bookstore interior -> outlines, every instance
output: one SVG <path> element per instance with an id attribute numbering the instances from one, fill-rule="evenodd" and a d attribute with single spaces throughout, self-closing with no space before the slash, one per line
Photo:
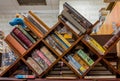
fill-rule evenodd
<path id="1" fill-rule="evenodd" d="M 1 28 L 0 31 L 0 81 L 120 81 L 120 13 L 120 4 L 119 0 L 103 0 L 103 2 L 108 4 L 107 6 L 100 9 L 97 11 L 100 13 L 99 17 L 96 21 L 95 23 L 91 23 L 91 21 L 81 14 L 82 11 L 80 12 L 70 4 L 67 1 L 62 4 L 63 9 L 61 11 L 57 17 L 57 22 L 52 25 L 54 26 L 50 27 L 49 27 L 46 22 L 45 22 L 32 10 L 27 11 L 27 13 L 23 14 L 12 14 L 13 16 L 15 15 L 16 16 L 7 22 L 9 26 L 13 28 L 6 36 L 5 32 Z M 35 1 L 33 0 L 16 0 L 21 2 L 24 1 Z M 37 0 L 40 1 L 48 1 L 46 0 Z"/>

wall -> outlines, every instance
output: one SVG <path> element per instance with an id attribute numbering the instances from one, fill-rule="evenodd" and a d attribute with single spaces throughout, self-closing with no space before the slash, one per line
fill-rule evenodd
<path id="1" fill-rule="evenodd" d="M 6 36 L 8 33 L 9 35 L 10 31 L 12 31 L 13 28 L 15 28 L 9 25 L 9 21 L 13 19 L 14 17 L 15 19 L 15 12 L 14 14 L 10 14 L 0 15 L 0 30 L 4 31 Z M 50 14 L 46 13 L 42 13 L 42 14 L 37 13 L 36 15 L 44 22 L 50 27 L 52 27 L 57 21 L 57 19 L 58 13 L 48 13 Z"/>
<path id="2" fill-rule="evenodd" d="M 104 3 L 103 0 L 60 0 L 59 5 L 60 3 L 59 7 L 59 11 L 60 9 L 59 13 L 62 11 L 64 2 L 67 2 L 68 3 L 80 13 L 92 23 L 95 23 L 99 18 L 99 10 L 103 7 L 105 7 L 109 4 Z"/>

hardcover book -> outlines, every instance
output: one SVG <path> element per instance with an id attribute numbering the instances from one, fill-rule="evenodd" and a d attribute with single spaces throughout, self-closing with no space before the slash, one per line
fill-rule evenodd
<path id="1" fill-rule="evenodd" d="M 80 50 L 77 51 L 77 53 L 85 62 L 86 60 L 86 63 L 90 66 L 91 66 L 95 63 L 94 62 L 84 51 L 80 49 Z"/>
<path id="2" fill-rule="evenodd" d="M 25 43 L 27 47 L 28 45 L 29 49 L 33 44 L 21 31 L 16 27 L 11 31 L 22 41 L 23 41 L 24 45 Z"/>
<path id="3" fill-rule="evenodd" d="M 12 35 L 8 34 L 6 38 L 5 37 L 5 41 L 11 44 L 19 53 L 23 55 L 26 51 L 27 50 L 23 47 L 22 46 Z"/>
<path id="4" fill-rule="evenodd" d="M 27 61 L 31 67 L 35 70 L 36 74 L 37 72 L 39 76 L 43 71 L 41 67 L 32 59 L 34 58 L 29 57 L 28 56 Z"/>
<path id="5" fill-rule="evenodd" d="M 38 55 L 40 57 L 45 61 L 48 65 L 49 66 L 52 64 L 48 58 L 39 50 L 35 50 L 35 51 Z"/>
<path id="6" fill-rule="evenodd" d="M 35 51 L 33 51 L 32 56 L 33 59 L 39 64 L 43 71 L 45 71 L 48 67 L 47 63 L 40 57 L 38 55 Z"/>
<path id="7" fill-rule="evenodd" d="M 33 42 L 31 43 L 35 43 L 36 42 L 34 38 L 26 31 L 24 31 L 26 30 L 21 27 L 19 25 L 17 28 L 21 31 L 22 31 L 23 34 L 31 41 Z"/>
<path id="8" fill-rule="evenodd" d="M 54 55 L 44 46 L 40 48 L 40 50 L 51 62 L 51 63 L 55 62 L 56 59 Z"/>

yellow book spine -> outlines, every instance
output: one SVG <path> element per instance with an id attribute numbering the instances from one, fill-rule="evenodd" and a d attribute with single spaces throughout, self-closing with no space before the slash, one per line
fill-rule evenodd
<path id="1" fill-rule="evenodd" d="M 91 41 L 103 52 L 105 52 L 105 49 L 99 44 L 92 38 L 91 37 Z"/>
<path id="2" fill-rule="evenodd" d="M 72 45 L 60 34 L 56 31 L 55 30 L 55 33 L 65 44 L 69 47 Z"/>

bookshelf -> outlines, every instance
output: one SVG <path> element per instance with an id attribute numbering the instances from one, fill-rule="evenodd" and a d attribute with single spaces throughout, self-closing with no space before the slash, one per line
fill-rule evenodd
<path id="1" fill-rule="evenodd" d="M 100 39 L 91 35 L 92 29 L 96 23 L 94 25 L 92 24 L 73 8 L 68 4 L 64 2 L 64 9 L 60 15 L 58 17 L 58 21 L 51 29 L 43 22 L 31 11 L 29 11 L 27 16 L 23 16 L 23 19 L 26 25 L 26 29 L 21 29 L 21 27 L 19 26 L 14 28 L 11 32 L 5 39 L 5 40 L 11 48 L 18 56 L 18 57 L 14 63 L 3 72 L 0 75 L 2 77 L 15 77 L 20 78 L 24 76 L 22 76 L 18 77 L 15 75 L 28 75 L 27 77 L 25 76 L 23 77 L 26 78 L 34 78 L 35 80 L 36 81 L 40 79 L 50 78 L 49 76 L 50 71 L 56 67 L 57 63 L 62 62 L 60 67 L 62 68 L 63 64 L 65 64 L 68 68 L 76 77 L 71 78 L 72 79 L 84 79 L 87 74 L 98 64 L 100 63 L 103 65 L 115 75 L 120 74 L 120 71 L 111 64 L 106 58 L 110 51 L 114 48 L 116 44 L 119 40 L 120 35 L 120 31 L 117 31 L 115 35 L 111 36 L 103 36 L 99 37 L 103 39 Z M 59 79 L 70 79 L 70 75 L 67 77 L 61 76 L 62 72 L 63 71 L 59 72 L 60 76 L 59 77 L 53 76 L 54 77 L 50 79 L 56 78 Z M 101 43 L 102 42 L 98 40 L 106 40 Z M 28 77 L 31 75 L 32 75 L 32 77 Z M 114 39 L 114 41 L 111 40 Z"/>

